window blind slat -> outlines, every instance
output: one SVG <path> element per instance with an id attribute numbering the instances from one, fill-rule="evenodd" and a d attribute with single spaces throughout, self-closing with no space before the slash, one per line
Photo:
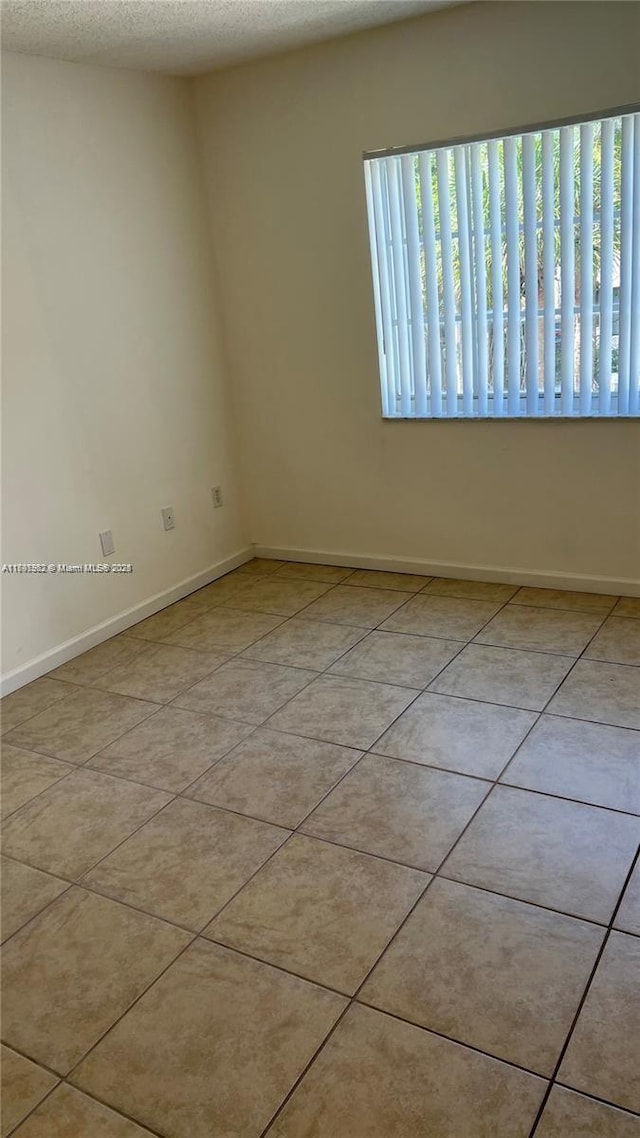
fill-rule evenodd
<path id="1" fill-rule="evenodd" d="M 374 219 L 375 210 L 373 198 L 372 169 L 369 164 L 365 169 L 365 182 L 368 216 L 370 220 L 369 228 L 370 250 L 373 271 L 372 275 L 373 279 L 374 305 L 377 326 L 381 327 L 383 320 L 383 309 L 381 297 L 381 272 L 376 270 L 377 259 L 376 226 L 370 222 Z M 378 355 L 381 380 L 381 388 L 383 408 L 383 415 L 388 415 L 390 411 L 388 396 L 388 381 L 383 338 L 378 337 Z"/>
<path id="2" fill-rule="evenodd" d="M 527 414 L 534 417 L 538 412 L 538 277 L 537 232 L 536 169 L 535 140 L 534 136 L 528 135 L 523 138 L 522 166 L 523 174 L 523 214 L 525 257 L 525 311 L 526 373 L 526 394 Z"/>
<path id="3" fill-rule="evenodd" d="M 454 161 L 457 211 L 458 246 L 460 269 L 462 375 L 463 383 L 463 413 L 471 416 L 473 409 L 473 335 L 471 281 L 471 254 L 470 250 L 471 238 L 469 221 L 466 155 L 464 147 L 455 147 L 454 152 Z"/>
<path id="4" fill-rule="evenodd" d="M 620 231 L 620 310 L 618 400 L 618 413 L 624 415 L 629 412 L 629 391 L 631 327 L 632 275 L 633 230 L 633 162 L 634 140 L 634 118 L 626 115 L 622 120 L 621 165 L 621 208 Z"/>
<path id="5" fill-rule="evenodd" d="M 424 153 L 419 158 L 420 192 L 422 208 L 422 229 L 424 256 L 428 343 L 428 364 L 431 411 L 434 416 L 439 417 L 442 413 L 441 356 L 440 327 L 440 312 L 438 288 L 433 189 L 433 179 L 431 155 Z"/>
<path id="6" fill-rule="evenodd" d="M 544 343 L 544 415 L 553 415 L 555 411 L 555 388 L 556 366 L 555 341 L 555 277 L 556 255 L 555 204 L 554 140 L 555 132 L 547 131 L 543 133 L 542 146 L 542 201 L 543 237 Z"/>
<path id="7" fill-rule="evenodd" d="M 503 261 L 503 249 L 501 212 L 499 143 L 492 140 L 488 144 L 489 213 L 491 260 L 492 319 L 493 345 L 493 411 L 496 416 L 503 416 L 504 372 L 504 303 L 502 259 Z"/>
<path id="8" fill-rule="evenodd" d="M 445 150 L 437 151 L 437 176 L 441 253 L 444 322 L 446 393 L 447 415 L 457 417 L 457 371 L 456 316 L 453 263 L 453 251 L 449 186 L 449 152 Z"/>
<path id="9" fill-rule="evenodd" d="M 473 255 L 475 271 L 476 293 L 476 340 L 478 411 L 480 415 L 486 415 L 488 408 L 488 328 L 487 305 L 486 254 L 483 183 L 482 154 L 480 147 L 471 147 L 470 151 L 471 167 L 471 185 L 473 220 Z"/>
<path id="10" fill-rule="evenodd" d="M 575 135 L 574 127 L 561 127 L 560 136 L 560 226 L 561 248 L 561 401 L 562 415 L 573 416 L 574 380 L 574 342 L 575 324 L 574 315 L 575 293 L 575 245 L 574 222 L 574 197 L 575 175 L 574 167 Z"/>
<path id="11" fill-rule="evenodd" d="M 392 319 L 392 288 L 388 246 L 386 237 L 385 213 L 382 190 L 381 167 L 379 163 L 371 163 L 371 192 L 375 233 L 375 251 L 380 293 L 382 338 L 381 353 L 384 359 L 384 366 L 381 372 L 383 379 L 383 406 L 386 406 L 386 415 L 396 415 L 396 392 L 398 385 L 395 372 L 395 361 L 394 338 Z"/>
<path id="12" fill-rule="evenodd" d="M 594 185 L 593 162 L 593 124 L 587 123 L 580 126 L 580 413 L 585 416 L 591 414 L 593 373 L 593 195 Z"/>
<path id="13" fill-rule="evenodd" d="M 505 196 L 505 212 L 507 267 L 507 357 L 508 411 L 510 416 L 520 416 L 520 354 L 521 317 L 520 266 L 518 190 L 517 142 L 513 136 L 504 140 Z"/>
<path id="14" fill-rule="evenodd" d="M 614 122 L 610 120 L 602 123 L 601 138 L 601 167 L 600 250 L 600 292 L 599 301 L 600 327 L 599 344 L 598 387 L 601 415 L 609 414 L 611 405 L 611 381 L 613 314 L 614 193 Z"/>
<path id="15" fill-rule="evenodd" d="M 411 317 L 411 344 L 413 363 L 415 414 L 419 416 L 425 416 L 427 412 L 427 394 L 426 351 L 424 329 L 424 308 L 423 304 L 419 228 L 415 178 L 415 158 L 411 155 L 404 155 L 401 160 L 401 175 L 404 211 L 406 223 L 409 290 Z"/>
<path id="16" fill-rule="evenodd" d="M 409 416 L 412 412 L 411 387 L 411 359 L 408 315 L 409 311 L 405 277 L 404 242 L 399 171 L 399 163 L 397 159 L 391 159 L 388 166 L 388 173 L 393 275 L 396 304 L 398 345 L 400 368 L 400 408 L 402 416 Z"/>
<path id="17" fill-rule="evenodd" d="M 634 123 L 633 202 L 633 225 L 630 315 L 630 363 L 629 386 L 629 414 L 638 415 L 640 408 L 640 115 L 636 115 Z"/>

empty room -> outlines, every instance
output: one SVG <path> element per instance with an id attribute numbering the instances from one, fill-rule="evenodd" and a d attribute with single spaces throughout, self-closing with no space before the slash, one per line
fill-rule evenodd
<path id="1" fill-rule="evenodd" d="M 2 1138 L 640 1138 L 640 1 L 607 0 L 2 0 L 2 569 L 1 770 Z"/>

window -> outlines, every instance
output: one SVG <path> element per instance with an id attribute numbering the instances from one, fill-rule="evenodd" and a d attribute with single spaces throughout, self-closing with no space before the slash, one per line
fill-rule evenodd
<path id="1" fill-rule="evenodd" d="M 383 414 L 387 418 L 445 418 L 630 416 L 640 414 L 640 113 L 625 113 L 600 119 L 426 149 L 364 156 Z"/>

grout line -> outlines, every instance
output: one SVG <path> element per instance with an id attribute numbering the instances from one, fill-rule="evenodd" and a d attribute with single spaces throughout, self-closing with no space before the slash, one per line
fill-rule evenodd
<path id="1" fill-rule="evenodd" d="M 613 601 L 613 605 L 607 610 L 584 609 L 569 607 L 565 608 L 559 605 L 547 606 L 533 604 L 529 601 L 519 601 L 512 597 L 508 603 L 520 607 L 530 608 L 542 613 L 566 612 L 578 616 L 603 616 L 603 619 L 608 619 L 612 614 L 615 606 L 620 598 L 609 594 L 597 594 L 601 596 L 610 596 Z M 572 590 L 560 590 L 563 591 L 574 591 Z"/>
<path id="2" fill-rule="evenodd" d="M 553 1084 L 551 1090 L 556 1086 L 562 1089 L 569 1090 L 579 1097 L 581 1096 L 610 1107 L 622 1115 L 626 1115 L 632 1118 L 636 1118 L 640 1119 L 640 1111 L 636 1111 L 629 1107 L 624 1107 L 614 1102 L 596 1094 L 590 1091 L 578 1090 L 568 1084 L 556 1079 Z M 593 1138 L 599 1138 L 596 1134 Z"/>
<path id="3" fill-rule="evenodd" d="M 276 1110 L 269 1119 L 267 1123 L 256 1138 L 267 1138 L 268 1133 L 275 1122 L 280 1116 L 313 1065 L 328 1044 L 352 1006 L 351 999 L 344 1007 L 329 1031 L 316 1049 L 307 1063 L 284 1097 Z"/>
<path id="4" fill-rule="evenodd" d="M 113 1112 L 116 1117 L 120 1117 L 129 1121 L 142 1130 L 143 1134 L 147 1131 L 156 1138 L 166 1138 L 166 1130 L 164 1133 L 157 1130 L 147 1122 L 144 1123 L 120 1109 L 115 1108 L 105 1100 L 101 1100 L 95 1093 L 79 1087 L 65 1079 L 62 1080 L 63 1084 L 71 1089 Z"/>
<path id="5" fill-rule="evenodd" d="M 3 1138 L 12 1138 L 13 1135 L 16 1135 L 19 1129 L 51 1096 L 61 1085 L 62 1081 L 61 1076 L 55 1072 L 56 1082 L 36 1104 L 30 1108 L 24 1116 L 20 1118 L 18 1122 L 7 1131 Z M 22 1055 L 21 1051 L 16 1053 Z M 24 1059 L 29 1057 L 22 1056 Z M 33 1062 L 33 1060 L 28 1061 Z"/>
<path id="6" fill-rule="evenodd" d="M 184 954 L 194 943 L 198 939 L 196 934 L 192 934 L 187 942 L 168 963 L 143 989 L 119 1016 L 109 1026 L 70 1069 L 63 1077 L 65 1081 L 70 1080 L 79 1067 L 117 1026 L 122 1020 L 146 994 Z M 83 1090 L 77 1084 L 71 1083 L 77 1089 Z"/>
<path id="7" fill-rule="evenodd" d="M 550 1095 L 557 1078 L 577 1024 L 603 957 L 620 907 L 626 890 L 636 865 L 640 859 L 640 847 L 638 847 L 619 894 L 600 947 L 572 1021 L 550 1078 L 548 1086 L 529 1134 L 529 1138 L 534 1138 L 548 1101 Z"/>
<path id="8" fill-rule="evenodd" d="M 39 1059 L 35 1059 L 19 1046 L 12 1042 L 8 1043 L 3 1040 L 2 1045 L 13 1051 L 22 1058 L 26 1059 L 30 1062 L 38 1066 L 53 1077 L 60 1081 L 64 1078 L 59 1072 Z"/>
<path id="9" fill-rule="evenodd" d="M 214 945 L 230 953 L 262 965 L 279 973 L 308 984 L 332 995 L 336 995 L 349 1002 L 351 998 L 349 993 L 321 981 L 272 961 L 265 957 L 259 956 L 246 950 L 202 931 L 197 934 L 196 939 L 207 945 Z"/>
<path id="10" fill-rule="evenodd" d="M 6 828 L 6 824 L 18 814 L 24 807 L 28 806 L 60 783 L 65 781 L 72 774 L 80 768 L 74 765 L 56 780 L 43 788 L 13 810 L 2 817 L 2 829 Z M 29 752 L 40 758 L 53 758 L 53 756 L 49 756 L 36 752 Z M 56 760 L 61 762 L 64 760 Z"/>
<path id="11" fill-rule="evenodd" d="M 148 702 L 157 703 L 164 707 L 168 706 L 187 691 L 206 679 L 228 662 L 231 657 L 218 651 L 218 654 L 224 657 L 208 671 L 193 682 L 186 685 L 167 698 L 162 700 L 157 698 L 151 699 L 141 696 L 133 696 L 129 693 L 109 687 L 105 684 L 112 672 L 120 671 L 130 665 L 117 665 L 97 681 L 86 685 L 87 690 L 95 691 L 120 696 L 124 698 L 136 698 Z M 174 645 L 169 645 L 165 643 L 148 642 L 155 655 L 162 649 L 176 649 L 180 652 L 192 653 L 204 657 L 214 652 L 207 651 L 200 652 L 196 650 Z M 130 663 L 135 664 L 139 657 Z"/>
<path id="12" fill-rule="evenodd" d="M 19 859 L 7 854 L 3 853 L 2 857 L 29 868 L 33 869 L 64 882 L 66 888 L 62 889 L 56 896 L 45 903 L 42 907 L 32 914 L 17 928 L 9 935 L 2 939 L 2 947 L 8 946 L 10 941 L 54 903 L 69 892 L 74 887 L 75 882 L 69 880 L 50 873 Z"/>
<path id="13" fill-rule="evenodd" d="M 416 1020 L 408 1019 L 387 1009 L 366 1001 L 358 999 L 358 1006 L 372 1010 L 400 1023 L 404 1023 L 437 1037 L 464 1049 L 472 1051 L 498 1063 L 536 1078 L 543 1082 L 547 1082 L 550 1076 L 488 1051 L 476 1045 L 466 1042 L 433 1027 L 427 1027 Z"/>

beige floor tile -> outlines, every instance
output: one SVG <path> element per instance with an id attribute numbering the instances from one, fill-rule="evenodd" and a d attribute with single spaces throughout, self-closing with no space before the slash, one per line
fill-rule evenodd
<path id="1" fill-rule="evenodd" d="M 575 662 L 573 658 L 547 654 L 473 644 L 467 646 L 433 683 L 430 689 L 436 692 L 531 710 L 542 710 Z"/>
<path id="2" fill-rule="evenodd" d="M 494 582 L 444 578 L 433 578 L 426 586 L 423 591 L 429 595 L 436 595 L 503 603 L 509 600 L 517 591 L 517 586 L 513 585 Z"/>
<path id="3" fill-rule="evenodd" d="M 587 660 L 579 660 L 546 709 L 550 713 L 626 727 L 640 729 L 640 668 Z"/>
<path id="4" fill-rule="evenodd" d="M 598 615 L 516 605 L 506 605 L 477 636 L 476 642 L 511 648 L 533 650 L 577 656 L 582 652 L 600 626 L 602 618 Z"/>
<path id="5" fill-rule="evenodd" d="M 152 1138 L 150 1132 L 68 1085 L 61 1085 L 38 1108 L 17 1132 L 15 1138 Z"/>
<path id="6" fill-rule="evenodd" d="M 1 908 L 2 941 L 6 940 L 58 896 L 68 888 L 68 882 L 6 857 L 0 858 L 2 891 Z"/>
<path id="7" fill-rule="evenodd" d="M 562 1087 L 554 1086 L 535 1134 L 537 1138 L 640 1138 L 640 1118 L 594 1100 Z"/>
<path id="8" fill-rule="evenodd" d="M 54 902 L 8 942 L 3 951 L 4 985 L 3 1032 L 6 1042 L 36 1060 L 65 1075 L 190 940 L 186 932 L 75 887 Z"/>
<path id="9" fill-rule="evenodd" d="M 254 558 L 244 563 L 230 573 L 226 575 L 228 578 L 248 575 L 252 577 L 260 577 L 267 576 L 275 572 L 286 564 L 284 561 L 271 558 L 254 557 Z"/>
<path id="10" fill-rule="evenodd" d="M 291 619 L 246 649 L 242 656 L 274 663 L 312 669 L 322 671 L 366 635 L 366 630 L 347 626 L 303 619 Z"/>
<path id="11" fill-rule="evenodd" d="M 212 944 L 200 940 L 189 948 L 83 1062 L 72 1079 L 75 1083 L 170 1138 L 257 1138 L 341 1013 L 345 1000 L 309 983 Z"/>
<path id="12" fill-rule="evenodd" d="M 247 586 L 231 603 L 236 609 L 262 612 L 278 615 L 293 616 L 323 595 L 330 589 L 330 585 L 314 581 L 291 579 L 279 579 L 275 576 L 269 576 Z"/>
<path id="13" fill-rule="evenodd" d="M 527 1138 L 546 1086 L 543 1080 L 369 1008 L 356 1005 L 350 1009 L 267 1135 L 271 1138 L 418 1138 Z"/>
<path id="14" fill-rule="evenodd" d="M 421 872 L 303 836 L 294 836 L 205 930 L 206 936 L 347 994 L 353 994 L 428 882 L 429 877 Z"/>
<path id="15" fill-rule="evenodd" d="M 188 791 L 189 797 L 294 829 L 360 757 L 361 751 L 259 728 L 250 738 L 243 742 L 197 781 Z"/>
<path id="16" fill-rule="evenodd" d="M 232 600 L 253 583 L 250 575 L 238 576 L 231 574 L 222 577 L 205 586 L 192 595 L 196 600 L 200 600 L 205 608 L 213 607 L 223 604 L 229 604 Z"/>
<path id="17" fill-rule="evenodd" d="M 225 664 L 210 676 L 179 696 L 174 705 L 201 712 L 217 714 L 232 719 L 256 725 L 262 723 L 313 680 L 317 673 L 299 668 L 293 668 L 245 659 L 236 659 Z"/>
<path id="18" fill-rule="evenodd" d="M 450 881 L 435 879 L 363 988 L 360 999 L 378 1008 L 543 1075 L 552 1074 L 605 935 L 604 928 Z"/>
<path id="19" fill-rule="evenodd" d="M 616 928 L 640 936 L 640 862 L 638 862 L 629 881 L 614 923 Z"/>
<path id="20" fill-rule="evenodd" d="M 213 671 L 227 660 L 228 656 L 221 653 L 203 652 L 162 644 L 150 645 L 134 660 L 122 666 L 118 665 L 95 682 L 95 687 L 139 699 L 163 703 L 170 701 Z"/>
<path id="21" fill-rule="evenodd" d="M 276 575 L 278 579 L 285 578 L 297 578 L 301 580 L 310 580 L 332 584 L 337 584 L 350 577 L 353 572 L 352 568 L 320 564 L 288 562 L 279 567 Z"/>
<path id="22" fill-rule="evenodd" d="M 512 599 L 513 603 L 530 606 L 577 611 L 606 615 L 613 607 L 616 601 L 616 597 L 607 595 L 584 592 L 531 587 L 521 587 Z"/>
<path id="23" fill-rule="evenodd" d="M 0 702 L 0 728 L 3 735 L 67 696 L 71 690 L 63 683 L 45 676 L 36 680 L 29 684 L 4 697 Z"/>
<path id="24" fill-rule="evenodd" d="M 600 630 L 585 651 L 585 658 L 623 664 L 640 665 L 640 621 L 630 617 L 626 618 L 613 616 L 607 619 Z"/>
<path id="25" fill-rule="evenodd" d="M 42 793 L 38 798 L 24 806 L 9 819 L 4 828 L 3 850 L 5 854 L 62 877 L 76 878 L 86 871 L 171 799 L 164 792 L 84 769 L 73 771 L 68 777 Z"/>
<path id="26" fill-rule="evenodd" d="M 631 816 L 516 789 L 497 787 L 485 802 L 446 862 L 442 872 L 446 876 L 584 918 L 607 923 L 611 917 L 640 839 L 640 820 Z"/>
<path id="27" fill-rule="evenodd" d="M 204 651 L 218 651 L 237 652 L 241 651 L 283 623 L 284 618 L 271 615 L 246 612 L 228 608 L 216 608 L 198 617 L 179 631 L 162 639 L 168 643 Z"/>
<path id="28" fill-rule="evenodd" d="M 627 617 L 640 618 L 640 597 L 621 597 L 613 610 L 613 615 L 617 617 Z"/>
<path id="29" fill-rule="evenodd" d="M 135 657 L 146 650 L 145 643 L 124 634 L 110 638 L 53 670 L 50 675 L 58 679 L 81 685 L 92 684 L 117 665 L 119 666 L 130 663 Z"/>
<path id="30" fill-rule="evenodd" d="M 2 818 L 5 818 L 44 790 L 53 785 L 74 769 L 73 765 L 3 743 L 0 757 L 0 789 Z"/>
<path id="31" fill-rule="evenodd" d="M 404 602 L 414 595 L 409 592 L 402 592 L 390 589 L 363 589 L 346 585 L 338 585 L 306 609 L 304 614 L 310 618 L 366 628 L 374 628 L 384 620 Z"/>
<path id="32" fill-rule="evenodd" d="M 377 755 L 367 755 L 340 783 L 305 822 L 303 828 L 305 832 L 321 838 L 432 872 L 436 870 L 490 789 L 490 783 Z"/>
<path id="33" fill-rule="evenodd" d="M 364 587 L 372 587 L 412 592 L 418 592 L 432 579 L 427 575 L 414 575 L 408 573 L 361 569 L 353 572 L 349 579 L 349 585 Z"/>
<path id="34" fill-rule="evenodd" d="M 157 710 L 157 705 L 113 694 L 74 687 L 65 699 L 14 729 L 6 738 L 12 744 L 75 763 L 83 762 Z"/>
<path id="35" fill-rule="evenodd" d="M 416 636 L 374 631 L 352 649 L 330 668 L 330 673 L 418 688 L 425 687 L 453 658 L 460 651 L 461 645 L 457 642 L 423 636 Z"/>
<path id="36" fill-rule="evenodd" d="M 434 694 L 429 692 L 421 695 L 376 743 L 377 753 L 491 779 L 496 779 L 537 718 L 534 713 L 506 707 Z"/>
<path id="37" fill-rule="evenodd" d="M 500 605 L 496 603 L 450 597 L 445 597 L 423 593 L 413 597 L 402 609 L 395 613 L 380 627 L 386 631 L 447 638 L 452 640 L 465 641 L 471 639 L 499 609 Z"/>
<path id="38" fill-rule="evenodd" d="M 611 932 L 560 1068 L 558 1079 L 574 1088 L 605 1099 L 618 1106 L 640 1112 L 640 1034 L 638 1030 L 638 1010 L 640 1006 L 640 939 L 620 932 Z"/>
<path id="39" fill-rule="evenodd" d="M 54 1088 L 58 1080 L 52 1075 L 27 1059 L 6 1047 L 1 1045 L 0 1052 L 2 1119 L 0 1133 L 3 1138 Z"/>
<path id="40" fill-rule="evenodd" d="M 195 593 L 163 609 L 128 629 L 126 635 L 133 638 L 154 641 L 160 641 L 173 634 L 210 609 L 214 602 L 209 598 L 202 596 L 198 593 Z"/>
<path id="41" fill-rule="evenodd" d="M 412 689 L 339 677 L 319 677 L 269 721 L 269 726 L 283 731 L 364 749 L 369 748 L 389 725 L 408 705 L 417 693 Z"/>
<path id="42" fill-rule="evenodd" d="M 640 813 L 640 733 L 627 729 L 543 715 L 520 748 L 500 780 L 504 783 L 619 810 Z"/>
<path id="43" fill-rule="evenodd" d="M 202 803 L 181 799 L 172 802 L 90 872 L 83 880 L 88 886 L 113 898 L 196 931 L 201 929 L 287 838 L 288 831 L 230 813 Z"/>
<path id="44" fill-rule="evenodd" d="M 252 731 L 251 726 L 210 715 L 203 715 L 173 707 L 164 708 L 97 754 L 86 766 L 176 793 L 183 790 L 220 758 Z"/>

